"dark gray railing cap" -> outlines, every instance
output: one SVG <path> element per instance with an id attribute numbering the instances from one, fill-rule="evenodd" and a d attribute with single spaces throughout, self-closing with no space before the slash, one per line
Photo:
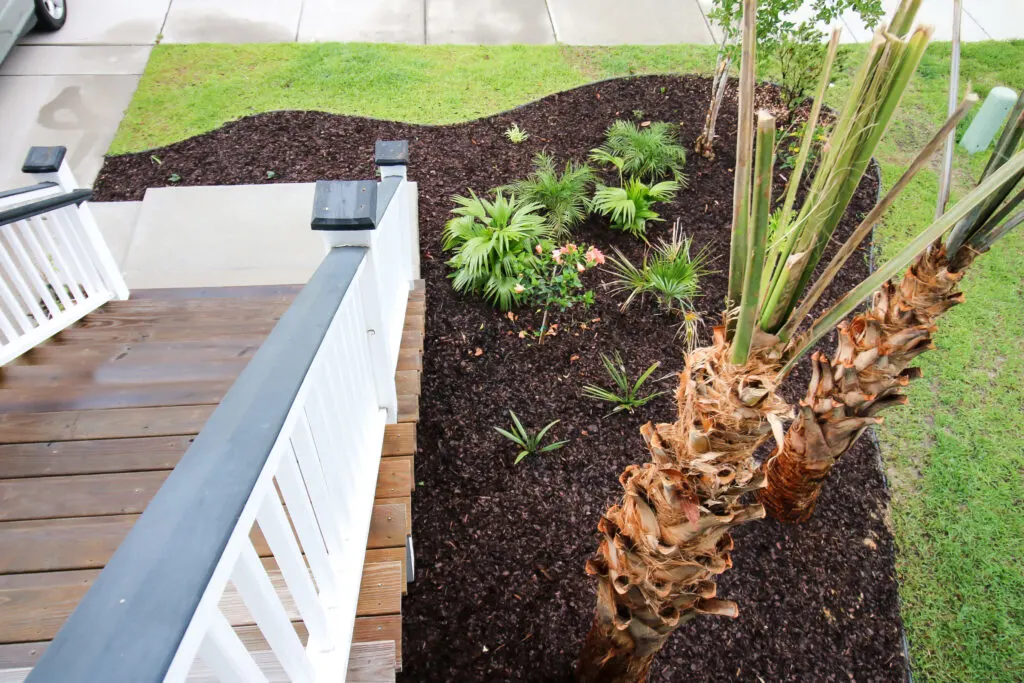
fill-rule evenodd
<path id="1" fill-rule="evenodd" d="M 372 229 L 376 226 L 377 210 L 377 181 L 316 181 L 313 212 L 311 224 L 314 230 L 359 230 Z"/>
<path id="2" fill-rule="evenodd" d="M 375 165 L 380 166 L 407 165 L 409 158 L 409 143 L 405 140 L 397 141 L 376 141 L 375 146 Z"/>
<path id="3" fill-rule="evenodd" d="M 63 146 L 46 147 L 38 146 L 32 146 L 29 151 L 22 168 L 22 173 L 54 173 L 58 171 L 66 155 L 67 148 Z"/>

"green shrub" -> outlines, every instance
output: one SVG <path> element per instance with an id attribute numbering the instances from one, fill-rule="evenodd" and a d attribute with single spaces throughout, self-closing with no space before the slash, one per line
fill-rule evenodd
<path id="1" fill-rule="evenodd" d="M 663 122 L 655 122 L 643 127 L 631 121 L 616 120 L 607 130 L 605 144 L 591 151 L 590 159 L 596 162 L 614 166 L 622 176 L 653 183 L 671 176 L 680 185 L 685 185 L 686 177 L 683 171 L 686 159 L 686 151 L 679 143 L 673 125 Z"/>
<path id="2" fill-rule="evenodd" d="M 629 179 L 620 187 L 598 186 L 592 204 L 593 210 L 602 215 L 610 217 L 612 229 L 622 230 L 634 236 L 646 240 L 646 225 L 648 221 L 660 221 L 664 220 L 651 207 L 657 202 L 671 201 L 680 185 L 673 181 L 665 181 L 649 186 L 637 179 Z"/>
<path id="3" fill-rule="evenodd" d="M 448 221 L 443 232 L 443 249 L 456 252 L 447 264 L 456 271 L 451 274 L 455 291 L 481 294 L 487 300 L 505 312 L 521 301 L 525 290 L 519 282 L 520 275 L 526 270 L 534 267 L 536 245 L 550 234 L 550 229 L 538 213 L 540 205 L 523 201 L 513 196 L 507 197 L 499 190 L 492 202 L 470 191 L 470 197 L 454 196 L 453 201 L 459 206 L 451 211 L 456 217 Z"/>
<path id="4" fill-rule="evenodd" d="M 709 252 L 706 246 L 693 254 L 691 237 L 681 237 L 677 228 L 669 241 L 661 240 L 654 250 L 645 254 L 642 266 L 636 266 L 620 251 L 616 249 L 616 257 L 610 257 L 610 268 L 615 276 L 610 285 L 614 292 L 628 294 L 620 309 L 625 310 L 638 298 L 642 299 L 649 295 L 654 297 L 662 309 L 671 312 L 681 312 L 692 311 L 692 300 L 700 294 L 700 278 L 710 272 L 707 267 Z"/>
<path id="5" fill-rule="evenodd" d="M 594 180 L 594 173 L 587 164 L 566 163 L 564 171 L 560 174 L 555 167 L 554 160 L 551 156 L 542 152 L 535 155 L 533 162 L 535 170 L 529 177 L 512 184 L 508 188 L 525 201 L 540 204 L 543 208 L 543 213 L 555 236 L 565 238 L 569 236 L 571 229 L 580 223 L 586 217 L 589 192 Z"/>

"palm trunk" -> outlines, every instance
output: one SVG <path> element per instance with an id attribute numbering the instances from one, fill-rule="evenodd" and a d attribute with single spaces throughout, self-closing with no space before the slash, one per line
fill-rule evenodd
<path id="1" fill-rule="evenodd" d="M 733 542 L 728 530 L 736 525 L 765 517 L 762 505 L 740 502 L 742 495 L 764 485 L 752 458 L 755 450 L 789 414 L 789 406 L 774 393 L 778 362 L 763 351 L 754 353 L 743 367 L 730 364 L 722 327 L 715 329 L 716 343 L 690 354 L 677 393 L 678 419 L 675 423 L 644 426 L 641 431 L 651 453 L 651 463 L 629 466 L 619 478 L 625 492 L 621 503 L 610 508 L 597 526 L 602 538 L 598 551 L 587 563 L 587 572 L 598 578 L 597 605 L 593 625 L 584 645 L 577 673 L 583 683 L 633 683 L 645 680 L 654 657 L 674 630 L 699 614 L 737 616 L 737 604 L 716 598 L 716 577 L 730 567 Z"/>
<path id="2" fill-rule="evenodd" d="M 788 523 L 805 522 L 812 514 L 824 481 L 842 454 L 847 451 L 867 428 L 882 421 L 876 414 L 887 407 L 906 403 L 906 397 L 900 391 L 911 380 L 921 375 L 919 369 L 908 367 L 914 358 L 933 347 L 932 338 L 938 317 L 964 299 L 957 287 L 963 272 L 952 270 L 942 247 L 936 245 L 921 255 L 897 286 L 890 280 L 876 293 L 871 310 L 858 315 L 838 329 L 838 349 L 830 362 L 824 354 L 814 355 L 812 379 L 800 412 L 780 446 L 763 466 L 768 485 L 756 495 L 772 517 Z"/>

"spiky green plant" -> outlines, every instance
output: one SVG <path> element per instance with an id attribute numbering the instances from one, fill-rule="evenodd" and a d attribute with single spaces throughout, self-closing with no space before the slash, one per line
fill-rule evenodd
<path id="1" fill-rule="evenodd" d="M 512 144 L 520 144 L 524 142 L 529 138 L 529 134 L 524 130 L 519 127 L 517 123 L 514 123 L 504 131 L 504 135 Z"/>
<path id="2" fill-rule="evenodd" d="M 635 409 L 644 405 L 666 392 L 662 391 L 642 395 L 641 390 L 644 384 L 659 366 L 661 362 L 656 362 L 647 368 L 638 378 L 635 382 L 630 381 L 625 364 L 619 352 L 615 351 L 612 358 L 601 353 L 602 362 L 615 387 L 610 389 L 590 384 L 584 386 L 581 393 L 586 397 L 610 403 L 614 405 L 612 413 L 627 411 L 631 412 Z"/>
<path id="3" fill-rule="evenodd" d="M 587 214 L 589 193 L 594 181 L 594 174 L 589 165 L 568 161 L 560 174 L 556 168 L 553 157 L 546 153 L 542 152 L 536 154 L 533 159 L 534 171 L 529 177 L 511 184 L 508 188 L 524 201 L 538 204 L 543 208 L 542 212 L 555 237 L 566 238 L 570 235 L 571 229 L 583 221 Z"/>
<path id="4" fill-rule="evenodd" d="M 663 181 L 650 186 L 636 178 L 625 181 L 622 187 L 598 186 L 591 205 L 594 212 L 610 217 L 612 229 L 624 231 L 635 237 L 646 240 L 647 221 L 664 221 L 652 208 L 655 203 L 671 201 L 680 187 L 676 181 Z"/>
<path id="5" fill-rule="evenodd" d="M 541 208 L 539 204 L 526 202 L 498 191 L 493 201 L 478 196 L 470 189 L 470 197 L 454 196 L 453 200 L 458 206 L 451 212 L 457 216 L 448 221 L 443 231 L 443 249 L 455 251 L 448 264 L 454 271 L 450 276 L 456 291 L 481 294 L 490 302 L 505 312 L 520 302 L 519 276 L 535 257 L 533 249 L 541 240 L 550 236 L 550 229 L 538 212 Z"/>
<path id="6" fill-rule="evenodd" d="M 624 312 L 637 299 L 653 296 L 664 311 L 684 313 L 692 310 L 692 302 L 700 293 L 699 279 L 708 273 L 709 250 L 705 247 L 694 252 L 691 238 L 682 235 L 677 221 L 671 240 L 661 239 L 654 249 L 645 253 L 642 265 L 636 266 L 619 249 L 614 249 L 616 256 L 610 258 L 609 270 L 615 275 L 609 285 L 613 292 L 627 294 L 620 307 Z"/>
<path id="7" fill-rule="evenodd" d="M 546 445 L 541 445 L 546 435 L 561 420 L 555 420 L 549 423 L 536 433 L 532 433 L 524 427 L 520 420 L 513 411 L 508 410 L 513 422 L 512 432 L 499 427 L 493 427 L 497 432 L 521 448 L 513 464 L 518 464 L 529 455 L 538 455 L 559 449 L 569 442 L 567 440 L 559 441 Z"/>
<path id="8" fill-rule="evenodd" d="M 631 121 L 617 120 L 607 129 L 605 143 L 591 152 L 590 159 L 594 162 L 613 166 L 626 178 L 637 178 L 648 183 L 653 183 L 670 177 L 682 186 L 686 184 L 686 176 L 683 171 L 686 160 L 686 149 L 679 143 L 674 126 L 664 122 L 654 122 L 644 126 Z"/>

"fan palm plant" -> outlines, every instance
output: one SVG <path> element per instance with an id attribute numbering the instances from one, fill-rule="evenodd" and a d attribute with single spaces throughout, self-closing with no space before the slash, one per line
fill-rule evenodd
<path id="1" fill-rule="evenodd" d="M 686 177 L 683 171 L 686 160 L 686 150 L 679 142 L 674 128 L 670 123 L 656 122 L 646 125 L 618 119 L 607 129 L 605 143 L 592 151 L 590 157 L 592 161 L 613 166 L 624 176 L 641 180 L 648 183 L 653 183 L 670 177 L 681 185 L 685 185 Z"/>
<path id="2" fill-rule="evenodd" d="M 540 241 L 550 235 L 550 229 L 538 212 L 541 208 L 540 204 L 524 202 L 513 195 L 506 197 L 499 189 L 493 201 L 477 196 L 471 189 L 469 197 L 453 196 L 453 200 L 458 206 L 451 212 L 457 216 L 447 222 L 443 231 L 442 248 L 456 252 L 447 264 L 455 270 L 450 276 L 456 291 L 480 294 L 504 312 L 519 302 L 521 292 L 520 277 L 535 257 L 533 250 Z"/>
<path id="3" fill-rule="evenodd" d="M 595 212 L 610 217 L 612 229 L 624 231 L 635 237 L 646 240 L 647 221 L 664 221 L 652 208 L 655 203 L 671 201 L 680 186 L 676 181 L 663 181 L 649 186 L 639 179 L 633 178 L 625 181 L 622 187 L 614 187 L 598 186 L 591 205 Z"/>
<path id="4" fill-rule="evenodd" d="M 619 250 L 614 248 L 616 255 L 610 259 L 610 270 L 615 276 L 609 284 L 613 292 L 627 294 L 620 308 L 623 312 L 636 300 L 650 295 L 654 297 L 662 309 L 668 312 L 682 312 L 691 310 L 693 301 L 700 293 L 699 279 L 710 272 L 707 266 L 710 251 L 705 247 L 694 252 L 691 238 L 681 235 L 677 220 L 671 240 L 661 239 L 655 248 L 644 255 L 644 260 L 640 266 L 636 266 Z"/>
<path id="5" fill-rule="evenodd" d="M 805 332 L 798 334 L 807 300 L 820 295 L 819 283 L 807 290 L 811 270 L 849 201 L 883 131 L 924 50 L 930 29 L 910 30 L 919 0 L 903 0 L 889 26 L 877 31 L 804 204 L 797 210 L 787 190 L 777 240 L 768 241 L 774 119 L 762 113 L 754 124 L 753 105 L 755 0 L 744 0 L 740 103 L 729 285 L 729 305 L 711 345 L 688 354 L 677 393 L 677 421 L 641 428 L 651 456 L 649 464 L 629 467 L 620 478 L 625 494 L 621 503 L 610 508 L 599 523 L 601 542 L 586 571 L 598 578 L 596 617 L 581 653 L 578 670 L 582 681 L 644 681 L 655 654 L 678 626 L 700 614 L 737 615 L 736 603 L 716 598 L 716 576 L 730 567 L 731 527 L 765 516 L 764 506 L 745 502 L 744 494 L 765 487 L 765 476 L 753 458 L 755 450 L 772 434 L 778 444 L 784 441 L 784 424 L 792 411 L 775 391 L 792 365 L 884 282 L 912 262 L 930 244 L 1024 169 L 1024 152 L 1013 157 L 873 275 L 853 289 Z M 911 165 L 904 177 L 854 231 L 822 277 L 835 272 L 944 140 L 941 130 Z M 834 33 L 819 90 L 819 102 L 826 86 L 838 36 Z M 976 98 L 968 98 L 942 129 L 948 133 Z M 799 160 L 789 183 L 800 182 L 804 162 Z"/>
<path id="6" fill-rule="evenodd" d="M 507 189 L 526 202 L 539 204 L 546 221 L 555 237 L 561 239 L 569 237 L 571 229 L 583 221 L 587 214 L 589 191 L 594 182 L 594 171 L 586 164 L 578 164 L 568 161 L 562 173 L 557 172 L 552 155 L 541 152 L 533 156 L 534 172 L 528 177 L 510 185 Z"/>

